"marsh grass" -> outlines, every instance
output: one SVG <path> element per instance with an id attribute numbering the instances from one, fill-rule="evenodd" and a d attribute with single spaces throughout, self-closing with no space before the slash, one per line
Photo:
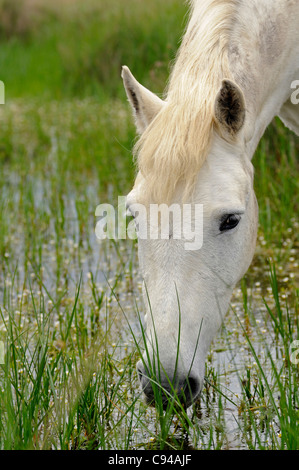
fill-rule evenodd
<path id="1" fill-rule="evenodd" d="M 142 2 L 134 0 L 132 8 L 124 10 L 123 1 L 85 2 L 83 11 L 77 1 L 51 3 L 31 0 L 29 5 L 36 13 L 25 18 L 19 9 L 15 14 L 24 22 L 22 32 L 0 14 L 0 79 L 6 83 L 6 105 L 0 109 L 1 132 L 0 141 L 0 340 L 5 344 L 5 362 L 0 367 L 0 449 L 220 449 L 232 448 L 273 449 L 298 449 L 298 366 L 290 362 L 290 346 L 298 337 L 298 200 L 298 141 L 277 119 L 268 129 L 254 157 L 255 187 L 260 208 L 260 226 L 256 254 L 252 266 L 236 290 L 228 317 L 208 356 L 204 389 L 198 402 L 186 412 L 175 396 L 171 398 L 156 384 L 157 409 L 144 405 L 135 365 L 145 350 L 141 290 L 135 241 L 97 242 L 95 235 L 95 209 L 100 202 L 116 203 L 118 194 L 125 195 L 130 190 L 135 174 L 131 154 L 135 131 L 119 76 L 120 66 L 127 62 L 141 82 L 155 91 L 162 92 L 183 28 L 185 7 L 177 0 Z M 160 362 L 157 354 L 151 367 L 154 373 Z M 21 3 L 9 3 L 9 8 L 21 8 Z"/>
<path id="2" fill-rule="evenodd" d="M 41 289 L 37 293 L 29 276 L 29 290 L 25 290 L 16 311 L 14 291 L 16 275 L 12 275 L 4 293 L 4 306 L 1 310 L 2 323 L 1 336 L 5 341 L 5 362 L 0 371 L 1 419 L 0 443 L 2 448 L 119 449 L 139 448 L 160 449 L 202 448 L 209 449 L 230 447 L 225 418 L 227 407 L 234 407 L 234 417 L 236 421 L 239 446 L 246 448 L 298 449 L 298 368 L 289 361 L 290 342 L 298 338 L 298 320 L 291 306 L 282 307 L 274 267 L 270 268 L 273 300 L 271 307 L 266 303 L 265 318 L 270 337 L 256 339 L 251 330 L 258 326 L 246 296 L 248 319 L 236 319 L 256 367 L 236 367 L 242 393 L 237 397 L 222 382 L 223 370 L 215 370 L 215 361 L 208 361 L 206 383 L 200 399 L 187 413 L 176 397 L 171 397 L 155 383 L 156 410 L 144 406 L 135 370 L 137 358 L 143 354 L 145 334 L 140 317 L 141 337 L 119 300 L 113 305 L 112 300 L 122 287 L 119 280 L 115 280 L 110 298 L 101 291 L 91 275 L 89 285 L 94 302 L 88 315 L 82 291 L 83 282 L 81 277 L 72 301 L 67 301 L 67 289 L 55 297 L 50 295 L 46 286 L 38 282 Z M 115 328 L 121 324 L 127 331 L 125 345 L 122 339 L 124 331 L 117 338 Z M 230 350 L 234 351 L 235 345 L 229 337 Z M 152 365 L 154 371 L 160 358 L 157 353 L 156 363 Z M 261 346 L 266 354 L 260 359 Z M 128 338 L 133 338 L 133 343 L 128 346 Z"/>

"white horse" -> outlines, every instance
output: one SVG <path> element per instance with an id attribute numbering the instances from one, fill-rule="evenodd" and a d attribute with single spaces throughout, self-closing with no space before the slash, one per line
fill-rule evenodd
<path id="1" fill-rule="evenodd" d="M 142 359 L 137 365 L 141 385 L 149 403 L 155 398 L 152 383 L 158 380 L 166 393 L 176 394 L 187 407 L 199 396 L 203 384 L 206 353 L 228 309 L 233 289 L 250 265 L 255 249 L 258 220 L 258 208 L 253 188 L 253 169 L 251 160 L 261 137 L 274 116 L 278 117 L 299 136 L 298 82 L 299 78 L 299 0 L 192 0 L 190 4 L 191 14 L 170 79 L 164 101 L 138 83 L 127 67 L 123 67 L 122 76 L 127 95 L 134 112 L 137 129 L 140 135 L 135 151 L 138 167 L 138 173 L 134 187 L 127 197 L 127 204 L 130 211 L 136 202 L 147 206 L 151 203 L 203 204 L 203 244 L 201 249 L 191 251 L 185 250 L 184 239 L 176 240 L 170 235 L 169 239 L 139 239 L 138 244 L 140 265 L 145 287 L 146 319 L 146 348 Z"/>

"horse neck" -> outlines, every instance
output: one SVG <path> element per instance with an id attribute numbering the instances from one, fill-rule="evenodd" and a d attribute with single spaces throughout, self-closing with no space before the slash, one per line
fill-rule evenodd
<path id="1" fill-rule="evenodd" d="M 248 153 L 252 156 L 266 128 L 272 120 L 279 112 L 284 103 L 289 99 L 292 92 L 291 84 L 295 79 L 299 79 L 299 31 L 298 27 L 299 7 L 299 2 L 287 2 L 283 0 L 254 0 L 250 2 L 241 1 L 233 29 L 228 53 L 230 65 L 235 81 L 243 89 L 246 101 L 246 110 L 248 116 L 246 120 L 245 136 L 247 143 Z"/>

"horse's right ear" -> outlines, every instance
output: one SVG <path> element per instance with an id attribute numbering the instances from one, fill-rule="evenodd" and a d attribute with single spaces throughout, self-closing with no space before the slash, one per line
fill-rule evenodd
<path id="1" fill-rule="evenodd" d="M 159 98 L 159 97 L 141 85 L 133 76 L 128 67 L 123 66 L 121 75 L 123 80 L 126 93 L 133 110 L 136 125 L 138 133 L 143 133 L 144 131 L 166 103 Z"/>

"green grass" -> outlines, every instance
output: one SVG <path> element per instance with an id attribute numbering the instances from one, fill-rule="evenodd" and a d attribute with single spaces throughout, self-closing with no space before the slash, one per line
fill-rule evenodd
<path id="1" fill-rule="evenodd" d="M 298 403 L 299 399 L 298 390 L 298 368 L 290 359 L 290 346 L 298 337 L 298 316 L 293 317 L 287 304 L 283 305 L 281 300 L 274 264 L 270 269 L 270 281 L 275 306 L 271 308 L 265 300 L 266 312 L 265 320 L 270 319 L 272 332 L 275 336 L 275 341 L 269 343 L 261 338 L 265 354 L 262 359 L 255 348 L 248 332 L 244 326 L 240 323 L 245 338 L 247 342 L 254 361 L 255 371 L 247 369 L 246 376 L 242 381 L 244 405 L 242 403 L 242 411 L 246 425 L 245 430 L 249 428 L 251 432 L 244 434 L 249 449 L 265 449 L 269 448 L 294 450 L 298 448 L 299 443 L 298 439 L 299 423 Z M 298 311 L 298 298 L 296 302 L 295 312 Z M 253 316 L 252 321 L 253 326 L 257 327 Z M 279 348 L 275 350 L 277 344 Z"/>
<path id="2" fill-rule="evenodd" d="M 189 447 L 208 449 L 228 448 L 231 432 L 225 418 L 227 408 L 234 409 L 235 428 L 233 439 L 245 449 L 298 449 L 298 368 L 290 362 L 289 349 L 291 342 L 298 337 L 298 319 L 282 306 L 275 273 L 272 269 L 271 282 L 275 306 L 272 310 L 267 304 L 263 324 L 258 324 L 249 306 L 246 322 L 236 314 L 231 316 L 243 337 L 252 357 L 250 365 L 237 368 L 241 395 L 234 394 L 223 382 L 222 373 L 215 372 L 212 359 L 208 361 L 206 382 L 201 398 L 188 413 L 171 398 L 164 412 L 162 405 L 162 396 L 157 388 L 157 410 L 150 409 L 143 405 L 138 388 L 135 369 L 136 351 L 140 350 L 139 340 L 132 327 L 127 327 L 127 339 L 131 334 L 135 344 L 124 343 L 121 335 L 117 337 L 114 329 L 121 320 L 116 313 L 118 301 L 111 307 L 114 298 L 104 300 L 102 295 L 94 295 L 95 306 L 91 308 L 92 314 L 86 315 L 81 296 L 82 280 L 78 283 L 74 298 L 65 306 L 65 291 L 50 301 L 45 286 L 41 285 L 41 293 L 36 293 L 33 287 L 24 293 L 17 310 L 8 307 L 13 300 L 14 278 L 5 289 L 6 307 L 1 309 L 6 345 L 5 363 L 1 368 L 0 409 L 1 415 L 0 446 L 6 449 L 130 449 L 134 448 L 165 449 L 185 449 Z M 236 341 L 223 332 L 221 341 L 228 342 L 233 356 Z M 261 332 L 265 326 L 276 337 L 264 340 Z M 97 289 L 91 277 L 90 287 L 94 293 Z M 262 345 L 265 355 L 257 350 Z"/>
<path id="3" fill-rule="evenodd" d="M 169 67 L 169 62 L 174 59 L 181 33 L 186 9 L 183 3 L 177 0 L 166 0 L 162 5 L 156 0 L 145 3 L 138 0 L 131 1 L 129 9 L 127 4 L 118 0 L 88 0 L 83 4 L 77 0 L 68 2 L 64 5 L 57 1 L 50 2 L 39 0 L 36 7 L 29 9 L 27 0 L 17 1 L 9 0 L 2 9 L 2 22 L 3 38 L 1 42 L 0 67 L 0 78 L 8 84 L 7 97 L 28 97 L 37 96 L 44 99 L 55 99 L 59 100 L 73 97 L 96 96 L 103 98 L 123 96 L 122 84 L 119 77 L 122 64 L 129 64 L 141 81 L 150 84 L 158 92 L 163 92 L 164 80 Z M 17 20 L 9 22 L 3 12 L 12 9 Z M 22 34 L 15 35 L 18 23 L 24 23 Z M 26 7 L 30 11 L 25 15 Z"/>
<path id="4" fill-rule="evenodd" d="M 6 84 L 6 105 L 0 108 L 1 133 L 0 140 L 0 339 L 5 345 L 5 362 L 0 367 L 0 449 L 215 449 L 238 448 L 261 449 L 298 449 L 298 366 L 290 362 L 290 346 L 298 337 L 298 193 L 298 139 L 277 120 L 269 127 L 254 157 L 256 192 L 260 208 L 260 225 L 256 255 L 249 271 L 237 288 L 224 326 L 209 352 L 206 368 L 206 381 L 200 400 L 186 412 L 170 398 L 166 411 L 161 410 L 163 393 L 157 389 L 157 409 L 148 408 L 143 402 L 137 379 L 136 363 L 143 349 L 141 282 L 138 273 L 136 242 L 97 242 L 95 234 L 95 209 L 100 202 L 116 203 L 118 195 L 124 195 L 130 190 L 135 174 L 131 153 L 135 131 L 120 79 L 120 66 L 126 62 L 142 83 L 161 94 L 183 30 L 186 8 L 177 0 L 142 2 L 135 0 L 128 10 L 120 0 L 84 2 L 84 9 L 78 12 L 78 2 L 69 2 L 63 8 L 38 0 L 39 8 L 24 13 L 19 2 L 0 2 L 0 78 Z"/>

